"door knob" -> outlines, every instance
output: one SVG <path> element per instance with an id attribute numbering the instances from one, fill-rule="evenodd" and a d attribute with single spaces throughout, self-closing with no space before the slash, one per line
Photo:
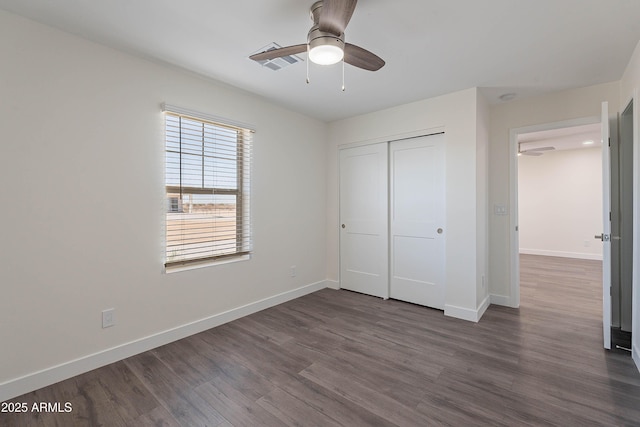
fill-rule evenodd
<path id="1" fill-rule="evenodd" d="M 343 229 L 347 227 L 345 226 L 347 225 L 343 224 L 341 226 Z"/>
<path id="2" fill-rule="evenodd" d="M 443 233 L 443 229 L 442 228 L 438 228 L 437 231 L 438 234 L 442 234 Z"/>

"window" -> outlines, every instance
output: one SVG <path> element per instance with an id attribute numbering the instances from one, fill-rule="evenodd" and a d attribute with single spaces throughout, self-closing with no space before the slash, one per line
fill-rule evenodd
<path id="1" fill-rule="evenodd" d="M 182 212 L 181 207 L 180 209 L 181 204 L 180 199 L 177 197 L 169 197 L 169 208 L 168 212 L 174 213 L 178 212 Z"/>
<path id="2" fill-rule="evenodd" d="M 225 257 L 235 257 L 249 254 L 251 249 L 249 184 L 252 130 L 201 118 L 198 114 L 186 114 L 165 106 L 165 127 L 166 147 L 165 174 L 167 203 L 166 218 L 166 243 L 165 266 L 169 268 L 189 264 L 210 262 Z"/>

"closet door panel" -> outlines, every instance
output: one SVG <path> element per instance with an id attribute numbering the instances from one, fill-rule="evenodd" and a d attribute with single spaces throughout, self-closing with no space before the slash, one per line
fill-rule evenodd
<path id="1" fill-rule="evenodd" d="M 364 146 L 344 149 L 340 150 L 340 284 L 342 288 L 385 298 L 389 298 L 388 249 L 388 143 L 380 143 Z"/>
<path id="2" fill-rule="evenodd" d="M 445 214 L 444 135 L 440 134 L 405 140 L 395 141 L 390 144 L 390 277 L 390 297 L 443 310 L 445 301 L 444 280 L 444 224 Z"/>

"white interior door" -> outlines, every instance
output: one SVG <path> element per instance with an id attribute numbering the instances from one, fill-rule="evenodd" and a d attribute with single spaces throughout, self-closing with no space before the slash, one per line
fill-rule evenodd
<path id="1" fill-rule="evenodd" d="M 390 146 L 390 269 L 390 297 L 397 299 L 444 310 L 445 296 L 444 284 L 445 266 L 444 224 L 445 213 L 444 135 L 439 134 L 392 142 Z"/>
<path id="2" fill-rule="evenodd" d="M 610 214 L 611 208 L 610 185 L 610 167 L 609 126 L 608 103 L 603 101 L 601 116 L 602 142 L 602 160 L 603 164 L 602 171 L 603 193 L 603 231 L 601 237 L 603 245 L 603 328 L 604 349 L 611 349 L 611 241 L 611 227 Z"/>
<path id="3" fill-rule="evenodd" d="M 385 298 L 389 298 L 388 268 L 388 143 L 380 143 L 340 150 L 340 284 L 342 288 Z"/>

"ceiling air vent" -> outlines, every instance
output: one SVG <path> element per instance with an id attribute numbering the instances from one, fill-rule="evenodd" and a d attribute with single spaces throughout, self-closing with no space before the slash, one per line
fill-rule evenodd
<path id="1" fill-rule="evenodd" d="M 304 60 L 296 55 L 289 55 L 270 60 L 256 61 L 263 66 L 272 70 L 276 71 L 288 66 Z M 251 55 L 281 48 L 281 46 L 274 42 L 258 50 Z"/>

